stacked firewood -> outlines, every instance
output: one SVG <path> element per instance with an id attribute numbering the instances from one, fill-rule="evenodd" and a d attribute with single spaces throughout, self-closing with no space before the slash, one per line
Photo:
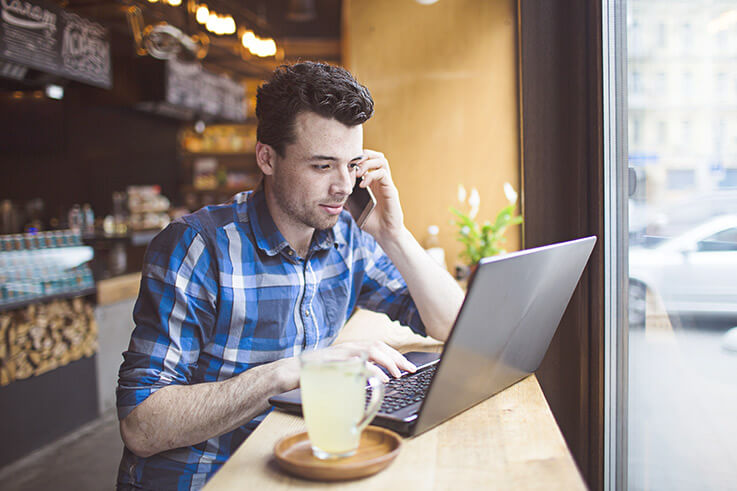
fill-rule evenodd
<path id="1" fill-rule="evenodd" d="M 97 349 L 97 329 L 92 301 L 82 298 L 75 298 L 44 303 L 33 304 L 21 309 L 0 313 L 0 386 L 6 385 L 14 381 L 41 374 L 85 357 L 93 356 Z"/>

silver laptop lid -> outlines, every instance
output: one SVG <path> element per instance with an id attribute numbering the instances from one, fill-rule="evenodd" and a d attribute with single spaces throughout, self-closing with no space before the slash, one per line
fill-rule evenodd
<path id="1" fill-rule="evenodd" d="M 414 433 L 419 434 L 484 400 L 532 373 L 539 367 L 591 253 L 597 237 L 594 236 L 482 259 L 469 286 L 468 292 L 445 347 L 439 366 L 420 411 Z"/>

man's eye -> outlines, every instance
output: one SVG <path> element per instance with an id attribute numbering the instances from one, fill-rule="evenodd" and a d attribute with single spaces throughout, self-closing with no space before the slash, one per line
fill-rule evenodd
<path id="1" fill-rule="evenodd" d="M 359 166 L 359 164 L 357 163 L 350 163 L 349 166 L 349 170 L 357 170 Z"/>
<path id="2" fill-rule="evenodd" d="M 330 164 L 317 164 L 313 166 L 313 167 L 318 170 L 326 170 L 330 168 Z"/>

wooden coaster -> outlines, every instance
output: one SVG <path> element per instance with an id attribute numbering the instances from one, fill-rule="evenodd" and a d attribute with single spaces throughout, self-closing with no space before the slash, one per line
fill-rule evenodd
<path id="1" fill-rule="evenodd" d="M 401 438 L 395 432 L 375 426 L 368 426 L 361 435 L 358 451 L 353 456 L 331 460 L 323 460 L 316 458 L 313 454 L 307 432 L 284 437 L 277 442 L 274 448 L 274 452 L 277 462 L 283 469 L 291 474 L 308 479 L 323 481 L 335 481 L 355 479 L 375 474 L 390 464 L 398 454 L 401 447 Z"/>

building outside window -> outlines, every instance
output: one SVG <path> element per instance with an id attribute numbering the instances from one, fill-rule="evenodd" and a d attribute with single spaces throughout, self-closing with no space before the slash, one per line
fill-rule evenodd
<path id="1" fill-rule="evenodd" d="M 736 489 L 737 449 L 737 236 L 737 80 L 737 2 L 724 0 L 626 0 L 626 65 L 630 83 L 626 106 L 629 165 L 637 171 L 637 194 L 629 197 L 628 290 L 626 461 L 626 490 L 713 490 Z M 638 97 L 639 83 L 645 80 L 647 96 Z"/>

